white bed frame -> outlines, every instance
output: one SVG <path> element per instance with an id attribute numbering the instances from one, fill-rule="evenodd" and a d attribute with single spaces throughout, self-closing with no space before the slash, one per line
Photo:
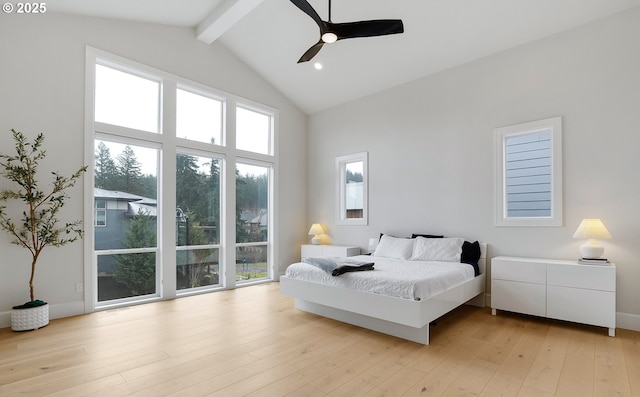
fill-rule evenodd
<path id="1" fill-rule="evenodd" d="M 297 280 L 284 276 L 280 276 L 280 289 L 283 294 L 294 297 L 295 307 L 301 310 L 423 344 L 429 344 L 429 324 L 433 321 L 457 307 L 465 303 L 481 307 L 485 306 L 486 261 L 487 243 L 480 243 L 481 257 L 478 263 L 481 274 L 472 279 L 422 301 L 417 301 L 387 296 L 340 287 L 329 286 L 313 282 Z"/>

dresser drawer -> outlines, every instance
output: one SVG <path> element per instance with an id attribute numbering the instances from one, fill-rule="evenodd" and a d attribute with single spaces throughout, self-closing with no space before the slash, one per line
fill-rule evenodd
<path id="1" fill-rule="evenodd" d="M 324 256 L 323 253 L 323 246 L 321 245 L 304 245 L 301 249 L 301 255 L 302 259 L 308 258 L 311 257 L 320 257 Z"/>
<path id="2" fill-rule="evenodd" d="M 324 245 L 323 245 L 301 245 L 301 257 L 302 259 L 314 257 L 347 257 L 351 256 L 360 255 L 360 248 L 353 246 Z"/>
<path id="3" fill-rule="evenodd" d="M 360 247 L 333 246 L 328 245 L 324 247 L 323 252 L 324 256 L 335 257 L 344 257 L 355 256 L 360 254 Z"/>
<path id="4" fill-rule="evenodd" d="M 539 316 L 545 316 L 546 308 L 546 286 L 542 284 L 529 283 L 492 279 L 491 288 L 491 308 L 527 314 Z"/>
<path id="5" fill-rule="evenodd" d="M 516 281 L 539 284 L 546 284 L 546 265 L 545 263 L 523 260 L 516 258 L 494 258 L 491 263 L 491 274 L 492 279 L 496 279 Z"/>
<path id="6" fill-rule="evenodd" d="M 615 291 L 616 285 L 616 276 L 615 267 L 607 266 L 595 266 L 579 264 L 573 265 L 564 265 L 560 266 L 551 264 L 547 268 L 547 285 L 562 286 L 589 289 L 594 290 Z"/>
<path id="7" fill-rule="evenodd" d="M 547 317 L 557 319 L 582 323 L 611 328 L 615 328 L 615 292 L 603 291 L 575 288 L 552 286 L 547 286 Z"/>

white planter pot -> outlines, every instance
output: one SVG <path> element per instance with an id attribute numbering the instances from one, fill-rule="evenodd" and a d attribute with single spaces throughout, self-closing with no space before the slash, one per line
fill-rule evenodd
<path id="1" fill-rule="evenodd" d="M 11 314 L 11 329 L 14 331 L 19 331 L 34 330 L 46 326 L 49 322 L 49 304 L 45 304 L 37 307 L 18 309 L 12 309 Z"/>

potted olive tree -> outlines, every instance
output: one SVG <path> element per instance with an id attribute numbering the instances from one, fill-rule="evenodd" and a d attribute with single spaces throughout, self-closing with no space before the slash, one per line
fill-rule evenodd
<path id="1" fill-rule="evenodd" d="M 37 176 L 39 162 L 46 157 L 46 151 L 41 148 L 45 136 L 40 134 L 30 143 L 21 132 L 12 129 L 15 151 L 13 155 L 0 153 L 0 174 L 13 183 L 13 187 L 0 189 L 0 203 L 16 202 L 19 204 L 8 206 L 0 206 L 0 228 L 11 235 L 13 243 L 26 249 L 31 256 L 29 287 L 30 301 L 18 306 L 14 306 L 11 315 L 12 329 L 18 331 L 37 329 L 49 324 L 49 306 L 45 301 L 35 299 L 34 288 L 34 280 L 37 263 L 44 248 L 48 246 L 59 247 L 73 242 L 82 237 L 83 231 L 81 227 L 82 221 L 62 222 L 56 216 L 68 197 L 66 189 L 71 188 L 86 170 L 86 165 L 69 177 L 63 177 L 57 172 L 52 172 L 53 178 L 51 185 L 45 190 L 40 188 Z"/>

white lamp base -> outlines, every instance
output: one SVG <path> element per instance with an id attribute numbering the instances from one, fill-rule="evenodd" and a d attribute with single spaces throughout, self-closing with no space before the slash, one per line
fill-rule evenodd
<path id="1" fill-rule="evenodd" d="M 604 251 L 604 247 L 595 240 L 591 238 L 587 243 L 583 244 L 580 249 L 581 257 L 584 258 L 600 258 Z"/>
<path id="2" fill-rule="evenodd" d="M 318 234 L 311 239 L 311 243 L 315 245 L 317 245 L 321 244 L 321 239 Z"/>

